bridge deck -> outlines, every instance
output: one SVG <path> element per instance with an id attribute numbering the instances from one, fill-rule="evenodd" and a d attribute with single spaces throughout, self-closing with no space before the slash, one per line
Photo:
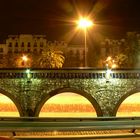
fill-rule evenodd
<path id="1" fill-rule="evenodd" d="M 31 69 L 27 74 L 26 70 L 28 69 L 0 69 L 0 78 L 34 78 L 62 78 L 62 79 L 80 78 L 84 79 L 89 78 L 96 78 L 94 79 L 101 78 L 106 78 L 106 76 L 107 70 L 103 69 L 85 69 L 81 68 L 83 69 Z M 126 70 L 122 69 L 124 70 L 112 70 L 110 74 L 110 75 L 112 78 L 127 79 L 132 79 L 130 78 L 139 79 L 140 77 L 140 70 L 138 69 L 132 70 L 130 69 Z"/>

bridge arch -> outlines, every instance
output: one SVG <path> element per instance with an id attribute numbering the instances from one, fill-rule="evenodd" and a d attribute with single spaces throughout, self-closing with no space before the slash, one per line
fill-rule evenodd
<path id="1" fill-rule="evenodd" d="M 123 95 L 115 107 L 113 112 L 113 116 L 116 116 L 117 114 L 117 112 L 120 106 L 124 100 L 130 96 L 139 92 L 140 92 L 140 87 L 135 89 L 134 89 L 128 92 L 124 95 Z"/>
<path id="2" fill-rule="evenodd" d="M 52 97 L 56 95 L 61 93 L 70 92 L 81 95 L 82 96 L 86 98 L 92 105 L 96 112 L 97 116 L 103 116 L 102 110 L 101 109 L 99 105 L 95 99 L 89 94 L 81 90 L 76 89 L 72 88 L 60 88 L 62 89 L 58 89 L 54 90 L 48 94 L 43 97 L 41 102 L 39 102 L 35 109 L 35 116 L 39 116 L 40 110 L 41 112 L 41 109 L 47 100 L 48 100 Z"/>
<path id="3" fill-rule="evenodd" d="M 6 91 L 0 88 L 0 93 L 11 99 L 11 100 L 14 104 L 16 107 L 18 111 L 20 116 L 23 116 L 22 109 L 19 102 L 18 101 L 13 95 Z"/>

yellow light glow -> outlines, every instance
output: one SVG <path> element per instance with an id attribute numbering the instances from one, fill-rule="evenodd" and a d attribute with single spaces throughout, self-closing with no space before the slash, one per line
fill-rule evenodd
<path id="1" fill-rule="evenodd" d="M 28 75 L 30 73 L 30 69 L 27 69 L 26 72 Z"/>
<path id="2" fill-rule="evenodd" d="M 3 103 L 12 103 L 11 99 L 6 96 L 5 96 L 0 93 L 0 104 Z"/>
<path id="3" fill-rule="evenodd" d="M 23 55 L 22 58 L 23 61 L 28 61 L 28 57 L 25 55 Z"/>
<path id="4" fill-rule="evenodd" d="M 106 61 L 110 61 L 112 59 L 109 55 L 109 57 L 107 57 Z"/>
<path id="5" fill-rule="evenodd" d="M 90 20 L 86 18 L 80 18 L 78 22 L 77 23 L 79 28 L 83 28 L 84 29 L 88 27 L 91 27 L 93 24 L 94 23 Z"/>
<path id="6" fill-rule="evenodd" d="M 118 65 L 114 64 L 113 63 L 112 68 L 116 68 L 117 66 Z"/>
<path id="7" fill-rule="evenodd" d="M 39 115 L 41 117 L 54 117 L 52 116 L 61 117 L 75 117 L 86 116 L 84 117 L 91 116 L 97 116 L 94 108 L 90 102 L 84 97 L 78 94 L 70 92 L 65 92 L 60 94 L 59 94 L 52 97 L 48 100 L 47 101 L 42 108 Z"/>
<path id="8" fill-rule="evenodd" d="M 84 97 L 80 95 L 74 93 L 68 92 L 64 93 L 62 93 L 55 96 L 54 96 L 47 101 L 47 103 L 60 104 L 82 104 L 80 103 L 85 104 L 89 104 L 89 101 Z M 70 98 L 71 100 L 69 100 Z M 72 100 L 72 102 L 70 101 Z"/>
<path id="9" fill-rule="evenodd" d="M 134 117 L 139 116 L 140 109 L 139 108 L 140 104 L 139 100 L 140 96 L 140 92 L 137 93 L 132 95 L 126 98 L 121 104 L 118 109 L 117 114 L 116 116 L 121 117 L 119 116 L 124 116 L 122 117 L 127 116 L 136 116 Z"/>
<path id="10" fill-rule="evenodd" d="M 106 63 L 106 67 L 108 67 L 108 63 Z"/>
<path id="11" fill-rule="evenodd" d="M 0 93 L 0 104 L 1 108 L 0 113 L 1 113 L 0 116 L 11 116 L 9 117 L 13 116 L 12 117 L 16 116 L 14 117 L 19 117 L 19 113 L 17 108 L 13 102 L 10 98 Z"/>

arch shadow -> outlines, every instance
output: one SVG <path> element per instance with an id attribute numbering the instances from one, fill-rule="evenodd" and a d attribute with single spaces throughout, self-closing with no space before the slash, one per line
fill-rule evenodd
<path id="1" fill-rule="evenodd" d="M 24 116 L 22 110 L 22 109 L 19 102 L 18 103 L 18 99 L 17 101 L 16 99 L 13 95 L 6 91 L 0 88 L 0 93 L 6 96 L 11 99 L 17 108 L 18 111 L 20 116 Z"/>
<path id="2" fill-rule="evenodd" d="M 101 109 L 99 105 L 95 99 L 89 94 L 81 90 L 76 89 L 72 88 L 61 88 L 59 89 L 53 90 L 53 91 L 46 95 L 44 95 L 44 97 L 42 99 L 37 105 L 35 109 L 35 116 L 39 116 L 39 114 L 41 110 L 41 109 L 47 100 L 48 100 L 52 97 L 58 94 L 66 92 L 70 92 L 78 94 L 84 97 L 91 103 L 94 108 L 96 112 L 97 116 L 103 116 L 102 110 Z"/>
<path id="3" fill-rule="evenodd" d="M 137 88 L 128 92 L 124 95 L 123 95 L 119 101 L 114 109 L 113 114 L 113 116 L 116 116 L 118 110 L 120 106 L 125 99 L 131 95 L 136 93 L 139 92 L 140 92 L 140 87 L 138 88 Z"/>

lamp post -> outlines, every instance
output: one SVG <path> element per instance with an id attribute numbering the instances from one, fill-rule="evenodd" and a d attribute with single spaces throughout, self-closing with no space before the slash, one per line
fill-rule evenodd
<path id="1" fill-rule="evenodd" d="M 83 17 L 79 19 L 78 22 L 78 27 L 84 30 L 84 43 L 85 57 L 84 58 L 85 62 L 84 63 L 86 68 L 87 66 L 87 28 L 91 27 L 93 24 L 93 22 L 87 18 Z"/>
<path id="2" fill-rule="evenodd" d="M 113 60 L 111 56 L 108 56 L 106 60 L 106 82 L 109 82 L 109 80 L 111 77 L 112 69 L 116 68 L 118 66 L 115 64 L 115 60 Z"/>

